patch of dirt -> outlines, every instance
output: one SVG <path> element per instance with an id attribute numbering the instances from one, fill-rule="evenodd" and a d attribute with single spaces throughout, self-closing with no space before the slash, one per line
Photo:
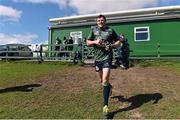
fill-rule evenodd
<path id="1" fill-rule="evenodd" d="M 180 93 L 176 91 L 180 91 L 180 75 L 177 71 L 170 68 L 156 67 L 147 67 L 143 68 L 139 67 L 134 67 L 127 70 L 123 70 L 119 68 L 115 69 L 112 69 L 110 78 L 111 82 L 113 85 L 113 92 L 112 96 L 113 96 L 110 100 L 110 105 L 111 103 L 119 105 L 119 102 L 123 102 L 120 104 L 123 105 L 123 103 L 128 102 L 128 104 L 125 104 L 126 107 L 121 108 L 117 111 L 113 111 L 113 116 L 118 112 L 130 110 L 133 110 L 129 117 L 126 118 L 142 119 L 144 118 L 143 114 L 139 112 L 134 110 L 139 107 L 145 103 L 152 101 L 154 105 L 156 103 L 162 98 L 165 103 L 168 100 L 175 99 L 179 99 Z M 85 88 L 89 87 L 90 88 L 96 88 L 101 85 L 98 77 L 95 72 L 94 67 L 86 67 L 72 66 L 74 67 L 63 69 L 65 70 L 55 72 L 48 75 L 40 78 L 39 81 L 45 89 L 47 87 L 52 87 L 55 91 L 68 92 L 80 92 Z"/>
<path id="2" fill-rule="evenodd" d="M 112 69 L 110 78 L 111 82 L 113 85 L 113 96 L 122 95 L 126 97 L 132 96 L 131 95 L 131 91 L 135 91 L 143 93 L 155 93 L 166 91 L 165 95 L 168 94 L 166 95 L 176 96 L 177 92 L 173 89 L 180 89 L 178 88 L 173 88 L 177 83 L 180 87 L 180 74 L 176 71 L 172 69 L 164 68 L 156 67 L 158 68 L 152 67 L 141 68 L 139 67 L 134 67 L 127 70 L 116 69 Z M 45 87 L 50 86 L 54 87 L 56 90 L 69 91 L 79 91 L 84 88 L 88 86 L 92 88 L 92 87 L 96 87 L 101 85 L 98 77 L 95 72 L 94 67 L 84 67 L 72 66 L 74 67 L 63 69 L 65 70 L 55 72 L 48 75 L 40 78 L 39 82 L 43 84 Z M 165 85 L 168 84 L 168 86 Z"/>
<path id="3" fill-rule="evenodd" d="M 144 119 L 142 114 L 140 112 L 136 111 L 132 111 L 132 112 L 129 116 L 129 118 L 136 119 Z"/>
<path id="4" fill-rule="evenodd" d="M 51 84 L 56 90 L 67 91 L 72 92 L 70 91 L 76 92 L 80 91 L 84 88 L 87 88 L 88 85 L 91 88 L 96 86 L 97 84 L 98 86 L 99 81 L 96 80 L 96 75 L 93 68 L 85 67 L 75 67 L 74 65 L 74 67 L 63 69 L 65 70 L 54 72 L 55 73 L 50 73 L 49 75 L 41 77 L 39 81 L 41 83 L 46 87 L 49 87 Z"/>

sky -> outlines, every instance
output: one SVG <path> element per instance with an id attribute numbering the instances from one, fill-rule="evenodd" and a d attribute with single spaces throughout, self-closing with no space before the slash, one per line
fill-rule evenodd
<path id="1" fill-rule="evenodd" d="M 46 44 L 48 40 L 48 26 L 50 26 L 49 19 L 53 18 L 57 18 L 70 16 L 79 15 L 99 13 L 116 11 L 137 9 L 157 7 L 170 6 L 180 5 L 180 0 L 0 0 L 0 45 L 5 44 L 17 43 L 26 44 Z"/>

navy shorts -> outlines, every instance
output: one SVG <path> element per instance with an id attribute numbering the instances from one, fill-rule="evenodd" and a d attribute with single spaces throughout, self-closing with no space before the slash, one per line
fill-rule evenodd
<path id="1" fill-rule="evenodd" d="M 95 71 L 97 72 L 102 71 L 103 68 L 111 68 L 112 66 L 112 61 L 110 60 L 106 60 L 102 61 L 95 61 Z"/>

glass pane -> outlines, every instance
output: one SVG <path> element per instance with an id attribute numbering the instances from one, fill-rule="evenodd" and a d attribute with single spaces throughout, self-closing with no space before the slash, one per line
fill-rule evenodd
<path id="1" fill-rule="evenodd" d="M 148 40 L 148 33 L 136 33 L 136 40 Z"/>

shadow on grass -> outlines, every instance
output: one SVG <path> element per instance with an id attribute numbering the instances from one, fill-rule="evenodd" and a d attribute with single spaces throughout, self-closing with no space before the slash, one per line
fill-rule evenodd
<path id="1" fill-rule="evenodd" d="M 14 92 L 31 92 L 35 87 L 39 87 L 42 85 L 40 84 L 29 84 L 27 85 L 17 86 L 5 88 L 4 89 L 0 89 L 0 93 Z"/>
<path id="2" fill-rule="evenodd" d="M 126 102 L 130 103 L 130 106 L 129 106 L 125 108 L 120 109 L 110 112 L 107 116 L 108 119 L 113 119 L 116 114 L 120 112 L 132 110 L 138 108 L 144 104 L 148 102 L 153 101 L 153 104 L 157 104 L 159 100 L 163 98 L 162 94 L 158 93 L 154 93 L 150 94 L 141 94 L 133 96 L 128 98 L 124 98 L 123 96 L 114 96 L 110 98 L 115 99 L 116 99 L 121 102 Z"/>

